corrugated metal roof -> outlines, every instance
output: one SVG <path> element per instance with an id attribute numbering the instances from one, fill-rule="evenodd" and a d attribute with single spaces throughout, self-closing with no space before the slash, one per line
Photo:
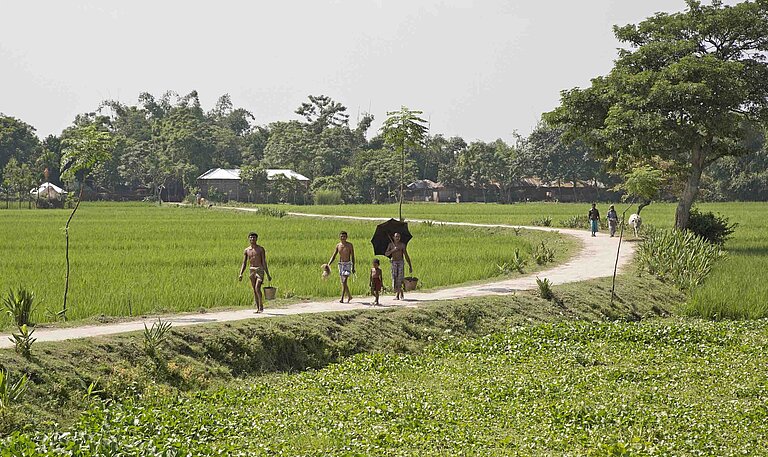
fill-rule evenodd
<path id="1" fill-rule="evenodd" d="M 301 181 L 308 181 L 310 179 L 292 170 L 288 169 L 266 169 L 268 179 L 273 179 L 279 175 L 283 176 L 290 179 L 295 179 Z M 238 172 L 239 175 L 239 169 Z"/>
<path id="2" fill-rule="evenodd" d="M 38 187 L 40 188 L 31 189 L 29 194 L 46 193 L 50 189 L 56 193 L 60 194 L 64 194 L 68 193 L 61 188 L 49 182 L 45 182 Z"/>
<path id="3" fill-rule="evenodd" d="M 198 177 L 197 179 L 206 180 L 240 180 L 240 169 L 228 169 L 216 168 L 207 171 Z M 290 169 L 266 169 L 267 179 L 272 180 L 279 176 L 283 176 L 289 179 L 293 179 L 301 181 L 308 181 L 310 179 Z"/>
<path id="4" fill-rule="evenodd" d="M 240 169 L 228 169 L 216 168 L 214 169 L 210 169 L 201 175 L 196 179 L 217 180 L 240 180 Z"/>
<path id="5" fill-rule="evenodd" d="M 443 188 L 442 184 L 436 183 L 428 179 L 421 179 L 423 180 L 418 180 L 411 183 L 407 185 L 407 188 L 411 190 L 432 189 L 438 189 Z"/>

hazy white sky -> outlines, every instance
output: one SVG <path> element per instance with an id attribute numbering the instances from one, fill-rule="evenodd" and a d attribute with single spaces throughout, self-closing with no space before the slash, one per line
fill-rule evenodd
<path id="1" fill-rule="evenodd" d="M 139 92 L 149 92 L 157 96 L 171 89 L 182 95 L 197 89 L 204 109 L 209 110 L 221 94 L 230 93 L 235 106 L 252 111 L 258 124 L 298 118 L 293 112 L 309 94 L 325 94 L 348 106 L 353 124 L 359 112 L 370 111 L 376 118 L 375 129 L 387 113 L 402 106 L 423 110 L 431 122 L 431 132 L 461 136 L 468 140 L 511 139 L 515 130 L 527 136 L 541 115 L 558 104 L 560 90 L 588 85 L 590 78 L 609 72 L 618 47 L 611 26 L 636 23 L 658 11 L 679 11 L 685 7 L 684 0 L 508 0 L 374 0 L 192 1 L 139 0 L 127 1 L 24 1 L 0 0 L 0 112 L 30 123 L 41 137 L 60 133 L 78 114 L 95 110 L 104 98 L 136 105 Z"/>

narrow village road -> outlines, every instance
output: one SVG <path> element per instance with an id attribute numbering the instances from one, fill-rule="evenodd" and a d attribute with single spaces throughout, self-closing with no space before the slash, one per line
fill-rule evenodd
<path id="1" fill-rule="evenodd" d="M 251 309 L 205 313 L 168 315 L 159 317 L 166 322 L 171 322 L 174 327 L 300 314 L 365 309 L 385 309 L 389 307 L 406 306 L 414 307 L 429 302 L 470 297 L 511 294 L 517 291 L 537 288 L 536 277 L 549 279 L 554 285 L 612 276 L 618 245 L 618 237 L 611 238 L 604 232 L 593 238 L 588 230 L 583 230 L 491 224 L 480 224 L 457 222 L 438 222 L 448 225 L 479 227 L 521 228 L 531 230 L 556 231 L 576 239 L 582 244 L 579 252 L 565 263 L 549 269 L 517 278 L 455 287 L 449 287 L 428 292 L 408 292 L 403 301 L 395 301 L 392 296 L 382 296 L 380 300 L 381 305 L 374 307 L 372 297 L 356 297 L 350 304 L 329 300 L 306 301 L 274 309 L 267 308 L 263 314 L 257 314 Z M 111 324 L 81 326 L 64 328 L 37 328 L 33 336 L 40 342 L 47 342 L 101 336 L 142 330 L 157 320 L 157 316 Z M 301 217 L 383 221 L 388 218 L 372 218 L 348 216 L 336 216 L 288 212 L 290 216 Z M 634 253 L 634 243 L 622 243 L 618 265 L 620 270 L 629 263 Z M 14 347 L 7 334 L 1 334 L 0 339 L 0 348 Z M 255 208 L 226 208 L 238 211 L 259 211 Z M 417 219 L 411 219 L 407 222 L 424 222 Z"/>

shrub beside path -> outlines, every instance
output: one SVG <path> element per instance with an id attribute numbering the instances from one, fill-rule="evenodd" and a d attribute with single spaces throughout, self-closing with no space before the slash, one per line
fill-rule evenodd
<path id="1" fill-rule="evenodd" d="M 380 306 L 372 306 L 373 297 L 357 297 L 350 303 L 341 303 L 329 300 L 300 302 L 280 308 L 268 309 L 263 314 L 255 314 L 252 308 L 229 311 L 161 316 L 163 322 L 169 322 L 175 327 L 258 318 L 266 318 L 299 314 L 367 309 L 384 309 L 400 306 L 414 307 L 425 303 L 469 297 L 512 294 L 516 291 L 537 289 L 536 277 L 549 279 L 554 285 L 612 276 L 619 237 L 611 238 L 604 232 L 593 238 L 588 230 L 582 230 L 495 224 L 481 224 L 458 222 L 437 222 L 448 225 L 499 228 L 519 228 L 533 230 L 555 231 L 575 238 L 582 244 L 579 252 L 567 262 L 547 270 L 517 278 L 456 287 L 450 287 L 428 292 L 408 292 L 403 301 L 395 301 L 392 296 L 381 296 Z M 149 326 L 159 318 L 154 316 L 118 323 L 61 328 L 37 328 L 33 336 L 40 342 L 48 342 L 109 335 L 143 330 L 145 325 Z M 388 219 L 347 216 L 337 216 L 289 212 L 288 215 L 299 217 L 364 220 L 380 222 Z M 634 252 L 634 243 L 622 243 L 618 265 L 620 270 L 629 263 Z M 8 334 L 1 334 L 0 339 L 0 348 L 13 348 Z M 258 208 L 230 208 L 239 211 L 258 211 Z M 408 222 L 425 222 L 422 220 L 412 219 Z"/>

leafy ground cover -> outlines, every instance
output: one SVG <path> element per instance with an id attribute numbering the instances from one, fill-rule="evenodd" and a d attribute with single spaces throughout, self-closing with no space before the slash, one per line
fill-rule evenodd
<path id="1" fill-rule="evenodd" d="M 768 203 L 731 202 L 727 203 L 703 203 L 696 206 L 703 212 L 710 211 L 727 216 L 731 221 L 739 224 L 732 238 L 725 246 L 729 257 L 717 264 L 704 284 L 692 292 L 685 311 L 689 315 L 711 318 L 755 318 L 768 317 L 768 293 L 765 286 L 768 280 Z M 576 215 L 585 215 L 589 204 L 555 203 L 529 203 L 509 205 L 489 204 L 418 204 L 405 205 L 404 213 L 408 218 L 467 222 L 530 225 L 533 220 L 550 217 L 555 225 Z M 336 206 L 288 207 L 279 206 L 292 211 L 331 214 L 386 216 L 396 212 L 396 205 L 340 205 Z M 643 222 L 662 228 L 669 228 L 673 226 L 675 203 L 654 203 L 642 210 Z M 607 211 L 607 205 L 599 205 L 604 216 Z M 626 206 L 619 204 L 616 209 L 623 210 Z M 637 210 L 633 208 L 627 214 Z"/>
<path id="2" fill-rule="evenodd" d="M 351 288 L 354 295 L 364 295 L 368 289 L 367 271 L 373 256 L 369 241 L 374 231 L 375 222 L 320 220 L 289 217 L 277 218 L 259 214 L 186 207 L 159 207 L 148 204 L 91 204 L 82 205 L 70 231 L 70 256 L 72 264 L 68 319 L 75 320 L 98 316 L 134 316 L 150 313 L 192 311 L 222 307 L 250 306 L 252 299 L 245 284 L 236 281 L 249 231 L 258 231 L 260 244 L 265 246 L 274 284 L 282 298 L 333 297 L 340 291 L 336 275 L 324 282 L 320 276 L 320 265 L 330 258 L 340 230 L 347 230 L 357 250 L 358 276 L 353 278 Z M 522 231 L 519 236 L 511 230 L 454 227 L 414 223 L 410 227 L 415 237 L 409 248 L 420 283 L 428 288 L 491 278 L 500 275 L 498 265 L 506 263 L 516 248 L 529 257 L 533 247 L 543 241 L 557 252 L 555 262 L 566 260 L 577 246 L 574 242 L 554 234 Z M 32 316 L 35 322 L 51 321 L 61 306 L 64 284 L 64 240 L 62 229 L 68 213 L 64 210 L 11 210 L 0 210 L 0 292 L 22 286 L 36 293 L 37 312 Z M 0 317 L 0 328 L 7 327 L 10 321 L 3 313 Z M 530 261 L 527 271 L 543 268 Z M 389 262 L 382 262 L 385 276 L 389 274 Z"/>
<path id="3" fill-rule="evenodd" d="M 610 303 L 610 278 L 554 286 L 555 300 L 543 300 L 535 293 L 466 299 L 432 304 L 417 308 L 381 308 L 377 310 L 311 314 L 169 329 L 166 341 L 148 352 L 141 332 L 33 345 L 31 357 L 25 357 L 11 350 L 0 351 L 0 370 L 9 370 L 11 380 L 29 377 L 28 390 L 21 399 L 0 413 L 0 437 L 16 430 L 51 430 L 56 422 L 65 430 L 90 403 L 90 396 L 112 402 L 133 398 L 210 389 L 235 380 L 272 373 L 319 369 L 353 355 L 365 352 L 400 354 L 420 354 L 425 347 L 447 335 L 478 337 L 516 326 L 576 319 L 589 321 L 622 320 L 636 321 L 649 316 L 663 316 L 674 313 L 682 295 L 672 287 L 646 275 L 627 274 L 619 276 L 619 297 Z"/>
<path id="4" fill-rule="evenodd" d="M 764 438 L 768 428 L 768 321 L 713 322 L 697 320 L 655 319 L 639 322 L 567 322 L 521 326 L 473 339 L 457 338 L 446 332 L 421 354 L 361 354 L 322 369 L 293 374 L 276 374 L 203 392 L 148 396 L 110 404 L 97 402 L 70 431 L 15 435 L 3 442 L 4 455 L 55 455 L 65 449 L 80 455 L 433 455 L 762 455 L 768 451 Z"/>

